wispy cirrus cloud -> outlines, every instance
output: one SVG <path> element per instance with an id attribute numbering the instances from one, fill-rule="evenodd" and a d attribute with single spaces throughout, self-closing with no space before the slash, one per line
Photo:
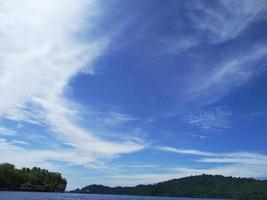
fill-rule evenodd
<path id="1" fill-rule="evenodd" d="M 239 87 L 262 73 L 266 70 L 266 65 L 262 63 L 266 57 L 267 53 L 267 47 L 260 45 L 256 46 L 249 51 L 245 53 L 234 58 L 224 60 L 222 64 L 220 64 L 210 72 L 209 79 L 203 80 L 202 84 L 195 85 L 191 92 L 192 96 L 196 98 L 205 99 L 210 102 L 213 102 L 226 95 L 231 91 Z M 210 100 L 207 99 L 210 98 Z"/>
<path id="2" fill-rule="evenodd" d="M 171 147 L 166 147 L 168 146 L 164 147 L 159 147 L 158 149 L 162 151 L 180 154 L 185 154 L 203 157 L 195 161 L 198 161 L 196 162 L 211 163 L 237 164 L 240 165 L 244 164 L 251 165 L 255 165 L 260 166 L 262 165 L 266 167 L 267 170 L 267 155 L 258 153 L 250 152 L 231 152 L 221 153 L 209 152 L 192 149 L 178 149 Z"/>
<path id="3" fill-rule="evenodd" d="M 74 2 L 69 0 L 60 1 L 22 0 L 9 1 L 5 0 L 0 2 L 0 59 L 1 63 L 0 74 L 0 89 L 1 93 L 0 110 L 0 117 L 14 121 L 35 124 L 44 125 L 51 131 L 55 132 L 62 143 L 71 143 L 73 148 L 72 152 L 58 150 L 58 156 L 51 156 L 56 150 L 41 151 L 33 147 L 30 151 L 2 140 L 4 148 L 1 149 L 1 155 L 14 154 L 7 160 L 16 164 L 20 155 L 32 155 L 32 163 L 47 162 L 52 159 L 78 164 L 85 164 L 93 161 L 93 160 L 141 150 L 145 147 L 144 143 L 131 140 L 110 141 L 99 137 L 94 133 L 80 126 L 77 120 L 79 112 L 78 105 L 65 97 L 71 79 L 80 73 L 94 73 L 92 63 L 104 52 L 111 38 L 104 35 L 90 37 L 86 38 L 80 37 L 82 32 L 87 31 L 88 33 L 94 29 L 95 19 L 101 16 L 101 2 L 80 0 Z M 125 116 L 118 115 L 118 120 L 126 120 Z M 7 157 L 1 156 L 1 161 L 6 161 Z"/>
<path id="4" fill-rule="evenodd" d="M 4 126 L 0 126 L 0 135 L 3 136 L 13 136 L 17 134 L 17 131 L 11 129 Z"/>
<path id="5" fill-rule="evenodd" d="M 210 156 L 215 154 L 208 152 L 207 152 L 191 149 L 178 149 L 171 147 L 166 146 L 164 147 L 159 147 L 158 149 L 162 151 L 171 152 L 181 154 L 197 155 L 204 156 Z"/>
<path id="6" fill-rule="evenodd" d="M 244 114 L 243 118 L 244 118 L 248 120 L 254 120 L 259 118 L 263 118 L 267 117 L 267 110 L 259 110 L 261 111 L 256 111 L 248 114 Z"/>
<path id="7" fill-rule="evenodd" d="M 138 120 L 138 118 L 125 114 L 119 112 L 115 112 L 114 111 L 110 112 L 106 114 L 105 115 L 104 123 L 105 121 L 108 124 L 114 125 L 121 124 L 134 121 Z"/>
<path id="8" fill-rule="evenodd" d="M 185 91 L 183 93 L 184 101 L 189 104 L 193 103 L 202 106 L 209 105 L 219 100 L 234 90 L 244 85 L 266 71 L 265 61 L 267 53 L 266 44 L 266 40 L 261 37 L 256 40 L 246 40 L 242 45 L 239 41 L 230 43 L 230 41 L 239 37 L 249 37 L 251 33 L 249 31 L 253 30 L 252 26 L 259 23 L 266 21 L 267 17 L 267 8 L 266 1 L 262 0 L 256 1 L 247 0 L 241 1 L 236 0 L 232 1 L 217 1 L 212 3 L 204 1 L 188 1 L 181 5 L 186 7 L 185 16 L 180 16 L 180 18 L 186 17 L 188 23 L 185 27 L 183 19 L 176 24 L 176 37 L 172 37 L 166 43 L 166 51 L 171 54 L 178 54 L 185 51 L 191 60 L 196 58 L 197 62 L 192 61 L 191 66 L 187 66 L 186 71 L 190 71 L 185 76 L 181 84 L 184 84 Z M 212 55 L 208 53 L 212 51 L 219 53 Z M 203 64 L 200 60 L 204 60 Z M 185 35 L 186 32 L 190 33 Z"/>
<path id="9" fill-rule="evenodd" d="M 148 172 L 144 171 L 131 171 L 128 165 L 128 170 L 124 171 L 119 168 L 121 174 L 109 175 L 105 176 L 105 181 L 101 182 L 101 183 L 115 186 L 120 185 L 128 185 L 130 186 L 138 184 L 150 184 L 177 178 L 181 178 L 187 176 L 206 174 L 215 175 L 219 175 L 239 177 L 255 177 L 253 178 L 263 177 L 267 175 L 267 155 L 253 152 L 216 152 L 204 151 L 196 149 L 179 149 L 172 147 L 166 146 L 161 147 L 157 147 L 158 150 L 171 153 L 184 155 L 191 159 L 191 160 L 197 164 L 196 166 L 188 165 L 186 163 L 182 163 L 177 164 L 173 163 L 170 165 L 163 165 L 153 166 L 152 164 L 153 169 L 160 169 L 161 167 L 165 170 L 156 171 L 152 170 Z"/>
<path id="10" fill-rule="evenodd" d="M 40 106 L 36 104 L 28 103 L 24 104 L 16 104 L 16 106 L 12 107 L 4 116 L 5 119 L 18 122 L 26 122 L 31 124 L 42 125 L 44 122 L 42 110 Z"/>
<path id="11" fill-rule="evenodd" d="M 53 169 L 53 165 L 50 161 L 64 162 L 68 162 L 71 160 L 73 164 L 79 164 L 81 165 L 93 161 L 92 157 L 88 156 L 84 154 L 79 154 L 80 152 L 75 151 L 71 150 L 65 151 L 67 150 L 57 150 L 53 149 L 47 150 L 40 150 L 32 149 L 21 147 L 17 145 L 17 141 L 15 139 L 13 142 L 9 142 L 3 139 L 0 139 L 0 143 L 1 159 L 2 162 L 7 162 L 14 163 L 19 167 L 24 167 L 24 166 L 28 167 L 39 166 L 48 167 L 49 169 Z"/>
<path id="12" fill-rule="evenodd" d="M 16 144 L 23 145 L 31 145 L 27 142 L 22 140 L 13 140 L 12 143 L 16 145 Z"/>
<path id="13" fill-rule="evenodd" d="M 111 127 L 124 125 L 129 123 L 138 121 L 139 119 L 140 118 L 124 113 L 125 112 L 120 112 L 115 109 L 113 109 L 111 108 L 104 111 L 100 111 L 90 108 L 88 108 L 88 112 L 90 112 L 85 116 L 87 117 L 97 125 L 99 124 L 102 126 L 104 126 Z"/>
<path id="14" fill-rule="evenodd" d="M 227 107 L 223 106 L 224 107 L 216 107 L 212 109 L 204 111 L 200 111 L 191 113 L 186 115 L 183 119 L 184 122 L 188 124 L 196 127 L 201 129 L 205 131 L 220 131 L 226 129 L 230 127 L 230 119 L 232 115 L 232 113 Z"/>
<path id="15" fill-rule="evenodd" d="M 220 175 L 239 177 L 263 177 L 267 175 L 267 155 L 259 153 L 239 151 L 235 152 L 217 152 L 203 151 L 195 149 L 179 149 L 172 147 L 166 146 L 156 148 L 159 150 L 165 152 L 190 156 L 193 161 L 201 165 L 195 168 L 189 167 L 183 167 L 179 166 L 170 168 L 170 172 L 159 174 L 143 174 L 133 175 L 132 178 L 134 179 L 146 181 L 144 177 L 150 177 L 150 182 L 156 182 L 173 178 L 177 178 L 192 175 L 199 175 L 205 173 L 205 174 Z M 207 164 L 208 162 L 209 166 L 201 167 L 202 164 Z"/>
<path id="16" fill-rule="evenodd" d="M 172 179 L 182 178 L 187 176 L 207 174 L 212 175 L 220 175 L 238 177 L 258 177 L 265 176 L 267 171 L 267 166 L 263 166 L 238 164 L 234 164 L 230 165 L 225 165 L 221 166 L 200 168 L 184 167 L 176 167 L 168 168 L 168 172 L 152 173 L 127 174 L 117 175 L 107 177 L 105 182 L 106 184 L 119 185 L 124 184 L 122 185 L 127 185 L 131 186 L 136 185 L 141 183 L 144 184 L 151 184 L 159 182 L 166 181 Z"/>
<path id="17" fill-rule="evenodd" d="M 227 95 L 232 91 L 240 87 L 265 72 L 267 68 L 264 62 L 266 58 L 267 53 L 267 49 L 265 45 L 258 44 L 260 45 L 255 45 L 246 50 L 235 54 L 235 56 L 230 55 L 224 58 L 219 62 L 213 63 L 212 66 L 204 66 L 196 72 L 190 75 L 189 79 L 188 90 L 186 91 L 185 98 L 187 102 L 199 102 L 200 105 L 208 105 L 213 103 L 217 101 Z"/>
<path id="18" fill-rule="evenodd" d="M 259 19 L 262 19 L 262 17 L 266 16 L 267 7 L 266 5 L 266 1 L 262 0 L 256 1 L 247 0 L 241 1 L 237 0 L 229 1 L 225 1 L 221 0 L 216 2 L 216 6 L 204 1 L 193 1 L 187 2 L 189 6 L 188 7 L 191 12 L 188 12 L 188 16 L 192 23 L 194 28 L 201 31 L 199 32 L 212 43 L 224 42 L 228 40 L 233 39 L 237 37 L 243 33 L 249 26 Z"/>
<path id="19" fill-rule="evenodd" d="M 198 162 L 211 163 L 223 163 L 238 164 L 243 165 L 241 164 L 253 165 L 262 166 L 260 165 L 267 166 L 267 155 L 262 154 L 258 153 L 246 152 L 232 152 L 230 153 L 221 153 L 215 154 L 207 158 L 203 158 L 197 161 L 200 161 Z"/>
<path id="20" fill-rule="evenodd" d="M 267 8 L 266 1 L 262 0 L 256 1 L 249 0 L 239 1 L 240 0 L 226 1 L 220 0 L 212 3 L 202 0 L 198 1 L 187 1 L 183 4 L 174 4 L 174 7 L 178 6 L 186 8 L 185 16 L 178 16 L 182 18 L 186 17 L 188 26 L 184 26 L 184 20 L 178 20 L 175 27 L 177 32 L 177 36 L 168 40 L 163 40 L 162 44 L 166 47 L 167 53 L 173 54 L 177 54 L 191 50 L 195 47 L 197 47 L 204 43 L 208 43 L 214 45 L 220 44 L 231 40 L 243 35 L 251 26 L 259 21 L 266 20 L 267 14 Z M 193 30 L 186 34 L 184 28 L 190 28 Z"/>

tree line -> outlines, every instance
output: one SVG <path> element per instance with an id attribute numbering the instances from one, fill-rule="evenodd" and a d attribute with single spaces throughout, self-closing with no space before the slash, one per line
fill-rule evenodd
<path id="1" fill-rule="evenodd" d="M 130 195 L 153 196 L 185 197 L 198 198 L 211 198 L 228 199 L 251 200 L 267 200 L 267 180 L 258 180 L 250 178 L 244 178 L 226 177 L 219 175 L 204 175 L 185 177 L 186 178 L 175 179 L 167 181 L 154 184 L 144 185 L 139 185 L 132 187 L 111 187 L 100 185 L 90 185 L 85 187 L 81 189 L 77 189 L 73 192 L 81 193 L 102 194 L 109 194 Z"/>
<path id="2" fill-rule="evenodd" d="M 0 190 L 19 191 L 31 191 L 54 192 L 64 192 L 66 187 L 67 183 L 66 179 L 62 178 L 61 174 L 56 172 L 49 172 L 48 170 L 35 167 L 31 168 L 26 168 L 16 169 L 14 165 L 9 163 L 2 163 L 4 164 L 0 164 Z"/>

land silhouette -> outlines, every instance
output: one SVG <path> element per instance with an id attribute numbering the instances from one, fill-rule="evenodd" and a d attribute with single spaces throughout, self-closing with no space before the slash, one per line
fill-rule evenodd
<path id="1" fill-rule="evenodd" d="M 251 200 L 267 200 L 267 180 L 258 180 L 251 178 L 244 178 L 226 177 L 219 175 L 207 175 L 203 174 L 198 176 L 191 176 L 183 178 L 178 179 L 174 179 L 167 181 L 154 184 L 144 185 L 139 185 L 132 187 L 111 187 L 100 185 L 91 185 L 71 191 L 77 193 L 102 194 L 127 195 L 155 196 L 181 197 L 204 198 L 223 198 L 228 199 Z"/>
<path id="2" fill-rule="evenodd" d="M 145 185 L 138 185 L 131 187 L 112 187 L 101 185 L 90 185 L 69 192 L 75 193 L 98 194 L 121 195 L 159 196 L 178 197 L 207 198 L 220 198 L 246 200 L 267 200 L 267 180 L 259 180 L 251 178 L 245 178 L 227 177 L 220 175 L 209 175 L 203 174 L 203 175 L 184 177 L 185 178 L 173 179 L 168 181 Z M 14 165 L 8 163 L 0 164 L 0 190 L 5 191 L 18 191 L 51 192 L 64 192 L 68 181 L 62 177 L 60 173 L 56 172 L 51 172 L 45 169 L 37 168 L 39 167 L 17 169 Z"/>
<path id="3" fill-rule="evenodd" d="M 51 192 L 64 192 L 66 187 L 67 183 L 66 179 L 62 178 L 61 174 L 56 172 L 49 172 L 48 170 L 35 167 L 31 168 L 33 169 L 28 168 L 16 169 L 14 165 L 8 163 L 0 164 L 0 190 L 5 191 L 28 191 Z"/>

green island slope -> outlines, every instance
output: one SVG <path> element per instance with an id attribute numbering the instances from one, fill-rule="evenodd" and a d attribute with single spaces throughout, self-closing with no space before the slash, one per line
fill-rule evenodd
<path id="1" fill-rule="evenodd" d="M 31 169 L 28 168 L 16 169 L 14 165 L 8 163 L 0 164 L 0 191 L 27 191 L 50 192 L 64 192 L 66 187 L 67 182 L 66 179 L 62 178 L 61 173 L 51 172 L 47 170 L 34 167 Z"/>
<path id="2" fill-rule="evenodd" d="M 132 187 L 111 187 L 100 185 L 90 185 L 85 187 L 81 189 L 77 189 L 71 192 L 79 193 L 102 194 L 132 195 L 157 196 L 187 197 L 206 198 L 223 198 L 228 199 L 251 200 L 267 200 L 267 180 L 258 180 L 250 178 L 242 178 L 226 177 L 219 175 L 206 175 L 202 174 L 204 175 L 186 177 L 148 185 L 139 185 Z"/>

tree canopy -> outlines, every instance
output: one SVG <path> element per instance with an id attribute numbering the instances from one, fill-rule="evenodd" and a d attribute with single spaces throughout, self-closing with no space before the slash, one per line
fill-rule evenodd
<path id="1" fill-rule="evenodd" d="M 81 189 L 78 189 L 72 192 L 84 193 L 101 194 L 111 194 L 134 195 L 162 196 L 183 197 L 213 198 L 239 199 L 240 200 L 267 200 L 267 180 L 263 181 L 250 178 L 242 178 L 226 177 L 219 175 L 201 175 L 199 176 L 193 176 L 177 179 L 167 181 L 154 184 L 146 185 L 138 185 L 134 187 L 111 187 L 99 185 L 90 185 L 85 187 Z"/>
<path id="2" fill-rule="evenodd" d="M 56 172 L 49 172 L 48 170 L 35 167 L 31 168 L 33 169 L 28 168 L 16 169 L 14 165 L 7 163 L 2 163 L 4 164 L 0 164 L 0 190 L 26 191 L 35 191 L 58 192 L 64 192 L 66 187 L 67 182 L 66 179 L 62 178 L 61 174 Z"/>

